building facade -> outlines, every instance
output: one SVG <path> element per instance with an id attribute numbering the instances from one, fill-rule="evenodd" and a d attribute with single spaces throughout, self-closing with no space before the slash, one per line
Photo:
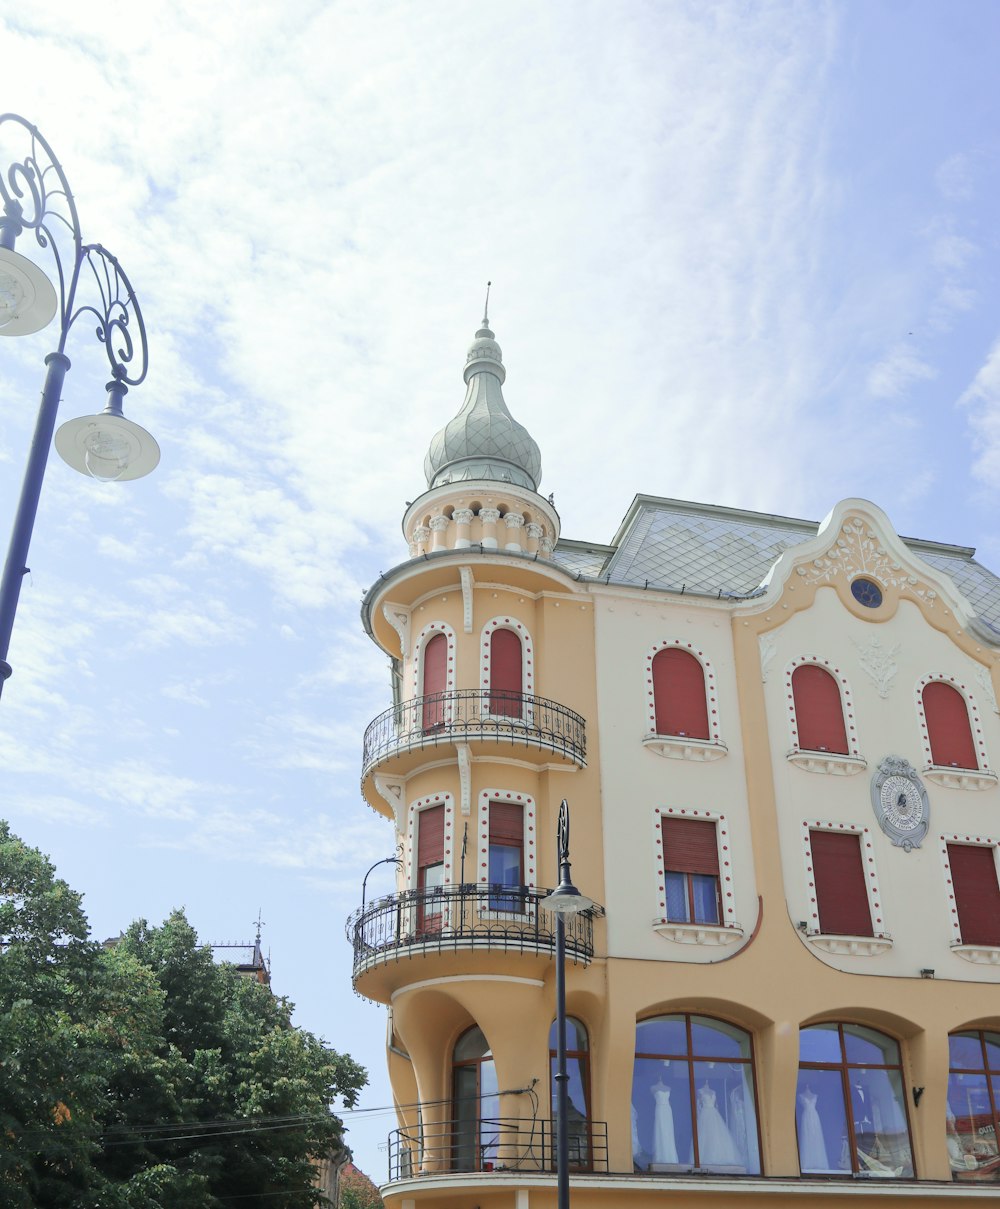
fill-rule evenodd
<path id="1" fill-rule="evenodd" d="M 402 520 L 410 555 L 369 589 L 361 611 L 367 632 L 392 661 L 394 702 L 365 732 L 362 794 L 393 825 L 402 856 L 397 890 L 351 917 L 356 990 L 388 1008 L 388 1060 L 398 1115 L 384 1197 L 389 1208 L 535 1209 L 556 1204 L 553 1152 L 554 942 L 552 921 L 538 905 L 556 876 L 556 820 L 561 799 L 570 801 L 573 880 L 599 906 L 567 925 L 572 1202 L 579 1207 L 850 1203 L 994 1199 L 1000 1189 L 1000 891 L 998 887 L 1000 724 L 994 667 L 1000 655 L 1000 582 L 964 548 L 900 538 L 878 506 L 849 498 L 818 523 L 639 495 L 609 545 L 563 540 L 552 498 L 541 496 L 539 448 L 505 406 L 501 352 L 485 317 L 466 358 L 464 406 L 433 439 L 424 466 L 428 486 Z"/>

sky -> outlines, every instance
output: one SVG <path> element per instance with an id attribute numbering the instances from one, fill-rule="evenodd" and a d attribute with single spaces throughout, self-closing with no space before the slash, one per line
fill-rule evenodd
<path id="1" fill-rule="evenodd" d="M 1 107 L 29 118 L 56 149 L 77 200 L 85 240 L 111 249 L 136 287 L 149 334 L 150 375 L 125 398 L 125 414 L 154 433 L 163 455 L 156 473 L 133 483 L 97 484 L 51 455 L 9 657 L 15 671 L 0 699 L 1 813 L 81 893 L 98 939 L 182 905 L 204 941 L 246 941 L 260 910 L 275 989 L 297 1003 L 296 1021 L 368 1066 L 372 1084 L 347 1122 L 358 1166 L 386 1178 L 385 1012 L 353 995 L 344 920 L 359 905 L 364 869 L 393 852 L 392 828 L 361 801 L 359 781 L 362 731 L 391 701 L 386 658 L 364 637 L 357 609 L 366 586 L 407 555 L 399 526 L 406 503 L 422 491 L 426 444 L 463 403 L 462 367 L 492 279 L 490 317 L 507 364 L 506 401 L 542 447 L 544 495 L 553 491 L 566 538 L 609 541 L 636 492 L 819 519 L 847 495 L 873 499 L 903 534 L 969 546 L 1000 571 L 1000 88 L 995 77 L 1000 8 L 994 1 L 552 0 L 471 7 L 448 0 L 367 3 L 41 0 L 0 15 Z M 12 522 L 44 370 L 56 333 L 0 340 L 0 530 Z M 90 324 L 73 327 L 60 421 L 102 409 L 107 368 Z M 0 125 L 0 169 L 28 149 Z M 50 270 L 49 254 L 22 237 L 17 249 Z M 386 865 L 371 875 L 368 897 L 392 888 Z"/>

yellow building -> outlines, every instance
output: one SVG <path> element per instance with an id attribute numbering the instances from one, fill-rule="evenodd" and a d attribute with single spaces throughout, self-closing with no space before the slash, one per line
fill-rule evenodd
<path id="1" fill-rule="evenodd" d="M 573 882 L 601 907 L 568 923 L 571 1203 L 583 1206 L 896 1204 L 996 1198 L 1000 1162 L 1000 890 L 998 886 L 1000 724 L 993 669 L 1000 653 L 1000 582 L 965 549 L 898 537 L 879 507 L 849 498 L 816 523 L 639 495 L 610 545 L 563 540 L 554 504 L 539 493 L 539 447 L 505 407 L 501 353 L 485 318 L 467 356 L 465 405 L 433 440 L 424 465 L 428 486 L 402 520 L 410 556 L 372 586 L 362 606 L 366 631 L 393 662 L 393 703 L 365 732 L 362 786 L 367 803 L 393 823 L 403 857 L 397 890 L 351 919 L 356 990 L 389 1008 L 388 1061 L 398 1113 L 384 1198 L 390 1208 L 533 1209 L 556 1205 L 551 1078 L 554 1005 L 553 924 L 538 904 L 556 877 L 556 820 L 561 798 L 571 803 Z"/>

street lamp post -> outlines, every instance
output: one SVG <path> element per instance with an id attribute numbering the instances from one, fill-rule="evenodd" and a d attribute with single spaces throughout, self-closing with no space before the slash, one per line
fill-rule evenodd
<path id="1" fill-rule="evenodd" d="M 11 162 L 0 179 L 0 336 L 21 336 L 42 330 L 58 313 L 59 329 L 57 348 L 45 358 L 46 372 L 38 414 L 0 585 L 0 691 L 12 671 L 7 655 L 38 504 L 65 376 L 71 364 L 64 351 L 69 333 L 77 319 L 89 315 L 109 362 L 112 381 L 107 383 L 108 401 L 101 413 L 65 422 L 54 435 L 57 452 L 76 470 L 105 481 L 134 479 L 153 471 L 159 460 L 159 449 L 151 435 L 122 415 L 122 401 L 129 387 L 140 384 L 147 374 L 148 356 L 145 328 L 135 292 L 117 259 L 99 244 L 84 244 L 75 201 L 61 165 L 40 132 L 19 115 L 0 114 L 0 134 L 15 128 L 28 136 L 28 150 L 22 159 Z M 33 232 L 35 244 L 49 253 L 55 262 L 58 291 L 34 262 L 14 250 L 15 240 L 25 232 Z M 77 304 L 77 291 L 84 267 L 88 283 L 96 289 L 93 301 Z"/>
<path id="2" fill-rule="evenodd" d="M 542 908 L 556 915 L 556 970 L 557 1071 L 555 1078 L 557 1089 L 556 1121 L 557 1209 L 569 1209 L 568 1100 L 568 1078 L 566 1052 L 565 953 L 565 917 L 582 913 L 594 906 L 594 902 L 580 892 L 571 880 L 569 853 L 569 813 L 567 800 L 563 799 L 560 805 L 557 836 L 558 860 L 558 883 L 556 889 L 539 903 Z"/>

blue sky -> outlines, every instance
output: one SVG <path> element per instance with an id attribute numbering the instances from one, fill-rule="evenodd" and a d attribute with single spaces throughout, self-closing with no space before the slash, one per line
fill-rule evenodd
<path id="1" fill-rule="evenodd" d="M 567 537 L 608 540 L 637 491 L 820 519 L 844 495 L 874 499 L 902 533 L 976 546 L 986 564 L 1000 570 L 1000 235 L 1000 97 L 995 68 L 1000 8 L 993 2 L 512 3 L 471 10 L 455 3 L 42 2 L 0 21 L 4 102 L 37 124 L 63 160 L 88 238 L 113 250 L 137 287 L 150 333 L 151 375 L 126 398 L 126 413 L 155 433 L 163 451 L 159 471 L 140 482 L 102 487 L 51 459 L 10 656 L 15 672 L 0 701 L 3 813 L 81 891 L 98 937 L 184 904 L 204 940 L 246 939 L 261 908 L 277 989 L 298 1003 L 298 1020 L 370 1067 L 369 1107 L 386 1106 L 383 1013 L 353 996 L 343 920 L 360 901 L 360 873 L 392 848 L 391 831 L 359 799 L 362 729 L 390 700 L 385 660 L 362 635 L 357 606 L 367 584 L 406 555 L 399 529 L 404 503 L 420 492 L 426 443 L 463 401 L 462 363 L 492 277 L 491 317 L 508 366 L 507 403 L 537 439 Z M 0 525 L 11 521 L 52 332 L 0 343 Z M 101 408 L 106 374 L 97 344 L 82 327 L 71 338 L 62 420 Z M 381 1178 L 391 1114 L 348 1117 L 358 1164 Z M 0 139 L 3 166 L 24 151 Z M 370 893 L 389 889 L 386 870 L 373 874 Z"/>

